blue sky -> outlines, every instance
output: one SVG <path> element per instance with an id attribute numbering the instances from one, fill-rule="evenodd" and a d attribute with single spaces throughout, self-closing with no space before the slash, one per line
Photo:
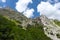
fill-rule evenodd
<path id="1" fill-rule="evenodd" d="M 8 6 L 13 9 L 18 11 L 19 12 L 23 12 L 23 13 L 26 17 L 31 18 L 37 17 L 41 15 L 45 15 L 50 18 L 57 19 L 59 19 L 60 21 L 60 14 L 59 16 L 60 12 L 59 13 L 60 9 L 59 11 L 60 7 L 59 4 L 60 6 L 60 0 L 0 0 L 0 7 L 4 7 Z M 54 10 L 53 11 L 53 9 L 54 9 Z M 54 14 L 54 12 L 55 12 L 55 13 Z"/>
<path id="2" fill-rule="evenodd" d="M 42 1 L 40 0 L 31 0 L 34 2 L 32 3 L 31 3 L 27 6 L 30 8 L 32 8 L 36 11 L 32 14 L 34 14 L 34 17 L 40 16 L 39 13 L 38 11 L 37 13 L 37 5 Z"/>

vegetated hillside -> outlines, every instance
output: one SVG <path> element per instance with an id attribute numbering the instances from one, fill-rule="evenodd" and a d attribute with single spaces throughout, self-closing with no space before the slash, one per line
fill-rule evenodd
<path id="1" fill-rule="evenodd" d="M 35 19 L 32 20 L 32 19 L 27 19 L 25 16 L 22 16 L 22 15 L 17 15 L 17 12 L 14 11 L 13 12 L 9 10 L 6 10 L 6 9 L 0 9 L 0 40 L 51 40 L 50 38 L 46 36 L 43 29 L 43 24 L 41 24 L 41 22 L 39 18 Z M 27 27 L 24 30 L 23 27 Z M 13 15 L 11 14 L 14 13 Z M 17 16 L 19 16 L 18 18 Z M 22 19 L 21 17 L 23 17 Z M 17 24 L 19 24 L 18 26 Z M 15 15 L 16 14 L 16 16 Z M 12 17 L 12 16 L 14 16 Z M 13 18 L 13 17 L 15 17 Z M 18 23 L 16 24 L 16 23 Z M 8 17 L 9 16 L 9 17 Z M 7 17 L 8 17 L 8 18 Z M 16 18 L 16 19 L 15 18 Z"/>
<path id="2" fill-rule="evenodd" d="M 58 24 L 56 25 L 60 26 L 60 21 L 58 20 L 54 20 L 55 24 Z"/>

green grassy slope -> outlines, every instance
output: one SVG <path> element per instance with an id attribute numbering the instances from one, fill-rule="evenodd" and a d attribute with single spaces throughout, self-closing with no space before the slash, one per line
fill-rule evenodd
<path id="1" fill-rule="evenodd" d="M 60 21 L 56 20 L 54 20 L 55 23 L 59 26 L 60 26 Z"/>
<path id="2" fill-rule="evenodd" d="M 0 16 L 0 40 L 52 40 L 50 38 L 45 35 L 42 27 L 43 27 L 43 26 L 36 23 L 35 27 L 34 25 L 32 25 L 28 26 L 27 30 L 22 29 L 22 28 L 17 26 L 14 22 L 9 20 L 2 16 Z"/>

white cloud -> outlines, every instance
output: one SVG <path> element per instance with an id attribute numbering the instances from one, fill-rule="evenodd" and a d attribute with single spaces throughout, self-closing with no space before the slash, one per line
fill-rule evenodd
<path id="1" fill-rule="evenodd" d="M 60 10 L 59 9 L 60 5 L 59 7 L 60 3 L 56 3 L 54 6 L 52 5 L 48 2 L 41 2 L 37 7 L 38 13 L 39 11 L 42 16 L 42 14 L 47 16 L 47 17 L 52 19 L 56 19 L 60 20 Z"/>
<path id="2" fill-rule="evenodd" d="M 51 1 L 53 0 L 48 0 L 48 2 L 53 3 L 53 2 L 58 3 L 59 1 L 60 0 L 55 0 Z"/>
<path id="3" fill-rule="evenodd" d="M 32 3 L 32 0 L 19 0 L 16 4 L 16 10 L 20 12 L 22 12 L 26 10 L 29 3 Z"/>
<path id="4" fill-rule="evenodd" d="M 6 2 L 6 0 L 1 0 L 2 2 Z"/>
<path id="5" fill-rule="evenodd" d="M 23 12 L 23 13 L 27 18 L 31 18 L 33 15 L 34 9 L 29 9 L 28 6 L 29 3 L 32 3 L 32 0 L 19 0 L 16 4 L 16 10 L 19 12 Z"/>
<path id="6" fill-rule="evenodd" d="M 35 9 L 28 9 L 23 13 L 26 17 L 30 18 L 34 16 L 33 14 L 34 10 Z"/>
<path id="7" fill-rule="evenodd" d="M 60 9 L 60 3 L 56 3 L 55 6 L 56 9 Z"/>

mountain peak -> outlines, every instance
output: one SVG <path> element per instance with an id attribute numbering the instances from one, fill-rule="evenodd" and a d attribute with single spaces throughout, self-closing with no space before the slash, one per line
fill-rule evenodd
<path id="1" fill-rule="evenodd" d="M 40 18 L 47 19 L 48 19 L 45 15 L 41 15 Z"/>

